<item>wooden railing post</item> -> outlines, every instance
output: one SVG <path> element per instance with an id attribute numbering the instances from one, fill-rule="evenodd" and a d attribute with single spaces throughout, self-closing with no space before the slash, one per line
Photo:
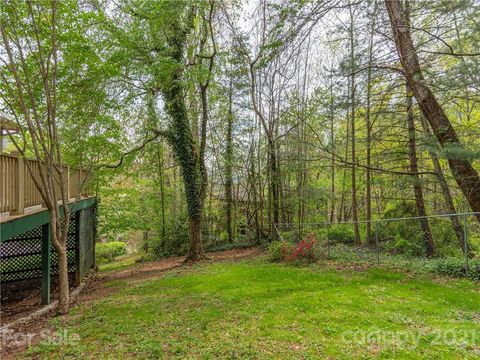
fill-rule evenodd
<path id="1" fill-rule="evenodd" d="M 67 182 L 65 184 L 66 186 L 67 201 L 70 201 L 71 195 L 70 178 L 70 166 L 67 165 L 67 166 L 63 168 L 66 169 L 66 172 L 64 180 L 65 181 Z"/>
<path id="2" fill-rule="evenodd" d="M 11 154 L 0 154 L 0 213 L 7 212 L 14 216 L 24 214 L 27 207 L 38 206 L 47 207 L 41 194 L 41 190 L 37 189 L 36 184 L 43 186 L 41 179 L 42 172 L 47 174 L 46 164 L 41 161 L 25 159 L 19 152 L 12 152 Z M 91 175 L 88 171 L 76 168 L 72 168 L 68 165 L 64 165 L 62 169 L 64 180 L 64 185 L 65 194 L 68 200 L 74 198 L 78 200 L 83 198 L 89 194 L 83 182 L 89 180 Z M 55 191 L 58 197 L 56 200 L 61 200 L 59 190 L 59 184 L 55 183 Z M 80 192 L 83 183 L 84 187 Z"/>
<path id="3" fill-rule="evenodd" d="M 38 161 L 37 160 L 38 171 L 39 169 L 39 174 L 41 174 L 43 170 L 44 172 L 44 174 L 48 174 L 47 166 L 46 163 L 42 163 Z M 41 205 L 42 208 L 47 208 L 47 205 L 45 201 L 42 196 Z"/>
<path id="4" fill-rule="evenodd" d="M 23 157 L 20 154 L 17 158 L 17 167 L 16 172 L 17 170 L 16 179 L 17 181 L 15 190 L 15 208 L 12 214 L 15 215 L 19 215 L 24 213 L 25 203 L 25 166 Z"/>
<path id="5" fill-rule="evenodd" d="M 83 183 L 83 171 L 81 167 L 77 170 L 78 174 L 78 195 L 77 199 L 82 199 L 83 197 L 83 191 L 82 187 Z"/>

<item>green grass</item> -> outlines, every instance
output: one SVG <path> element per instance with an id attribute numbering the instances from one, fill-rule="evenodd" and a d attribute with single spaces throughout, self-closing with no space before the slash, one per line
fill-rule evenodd
<path id="1" fill-rule="evenodd" d="M 197 266 L 172 272 L 163 278 L 135 283 L 118 281 L 110 285 L 119 288 L 117 292 L 95 303 L 76 307 L 65 320 L 54 319 L 54 323 L 69 334 L 78 333 L 81 339 L 77 345 L 58 346 L 41 345 L 29 350 L 25 356 L 38 355 L 45 358 L 121 358 L 158 359 L 302 359 L 403 358 L 455 359 L 480 357 L 480 296 L 478 284 L 467 280 L 432 280 L 384 270 L 372 269 L 362 272 L 334 269 L 319 265 L 301 268 L 253 260 L 240 263 L 223 263 Z M 383 339 L 374 336 L 372 343 L 362 340 L 362 333 L 376 334 L 380 330 L 393 335 Z M 393 333 L 403 341 L 395 343 Z"/>
<path id="2" fill-rule="evenodd" d="M 126 254 L 128 255 L 123 255 L 116 258 L 111 262 L 107 263 L 99 264 L 98 267 L 99 271 L 116 271 L 129 267 L 137 262 L 141 255 L 137 254 Z"/>

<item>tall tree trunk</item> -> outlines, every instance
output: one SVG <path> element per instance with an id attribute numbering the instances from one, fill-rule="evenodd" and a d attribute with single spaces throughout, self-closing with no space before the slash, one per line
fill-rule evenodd
<path id="1" fill-rule="evenodd" d="M 169 140 L 180 166 L 187 201 L 188 215 L 190 225 L 189 238 L 189 246 L 186 261 L 195 261 L 204 258 L 201 235 L 201 218 L 206 184 L 203 164 L 201 163 L 202 151 L 202 140 L 199 148 L 193 136 L 184 97 L 184 85 L 182 73 L 178 71 L 171 75 L 171 80 L 163 86 L 162 91 L 165 102 L 166 109 L 172 120 L 170 125 L 172 135 Z M 182 60 L 183 44 L 176 41 L 172 41 L 172 46 L 177 46 L 181 48 L 177 51 L 175 60 L 180 64 Z"/>
<path id="2" fill-rule="evenodd" d="M 369 245 L 373 245 L 375 241 L 372 235 L 372 222 L 371 224 L 372 216 L 372 187 L 371 154 L 372 125 L 371 118 L 371 103 L 372 81 L 373 45 L 374 47 L 373 41 L 374 39 L 377 9 L 377 4 L 375 1 L 374 8 L 374 12 L 372 15 L 370 30 L 370 35 L 368 57 L 367 82 L 366 107 L 366 114 L 365 118 L 366 122 L 366 163 L 367 167 L 366 172 L 366 221 L 367 219 L 366 228 L 366 240 Z"/>
<path id="3" fill-rule="evenodd" d="M 263 159 L 262 147 L 260 146 L 262 137 L 262 126 L 260 120 L 255 122 L 255 129 L 258 135 L 257 138 L 257 143 L 255 157 L 255 162 L 252 163 L 252 173 L 258 189 L 257 193 L 258 197 L 258 212 L 259 230 L 262 235 L 265 228 L 264 222 L 265 218 L 265 202 L 268 206 L 268 211 L 267 213 L 269 224 L 271 224 L 271 214 L 269 206 L 269 199 L 265 200 L 264 184 L 263 186 L 262 178 L 260 175 L 260 170 L 256 169 L 262 169 L 263 167 L 262 159 Z M 268 166 L 267 168 L 266 181 L 268 181 Z M 257 170 L 258 172 L 258 176 L 256 176 Z"/>
<path id="4" fill-rule="evenodd" d="M 179 201 L 180 203 L 179 196 L 179 192 L 178 183 L 177 179 L 178 179 L 177 171 L 177 167 L 173 167 L 173 192 L 174 190 L 172 205 L 172 219 L 175 225 L 177 223 L 178 217 Z"/>
<path id="5" fill-rule="evenodd" d="M 158 164 L 159 186 L 160 195 L 161 217 L 161 241 L 163 253 L 165 253 L 165 231 L 166 233 L 165 224 L 165 202 L 164 179 L 164 165 L 163 144 L 161 143 L 157 143 L 157 158 Z"/>
<path id="6" fill-rule="evenodd" d="M 62 247 L 61 249 L 56 250 L 58 257 L 59 281 L 59 287 L 58 285 L 59 292 L 58 313 L 63 315 L 68 313 L 69 309 L 69 302 L 70 298 L 69 293 L 68 265 L 68 260 L 66 248 Z"/>
<path id="7" fill-rule="evenodd" d="M 268 122 L 257 101 L 257 77 L 254 63 L 249 63 L 250 85 L 250 91 L 252 103 L 255 112 L 259 119 L 260 124 L 264 131 L 267 139 L 267 163 L 269 183 L 269 211 L 270 233 L 272 239 L 276 239 L 276 232 L 273 225 L 279 223 L 279 207 L 280 207 L 278 182 L 279 176 L 278 172 L 277 151 L 275 136 L 275 124 L 271 122 Z"/>
<path id="8" fill-rule="evenodd" d="M 445 178 L 440 162 L 437 155 L 433 150 L 429 150 L 429 154 L 434 168 L 434 171 L 438 181 L 447 211 L 450 214 L 456 214 L 456 210 L 451 193 L 450 189 Z M 452 216 L 450 217 L 452 224 L 452 226 L 455 232 L 460 249 L 464 250 L 464 235 L 463 228 L 461 224 L 458 216 Z M 426 119 L 421 115 L 421 121 L 424 133 L 428 136 L 430 133 Z"/>
<path id="9" fill-rule="evenodd" d="M 51 243 L 58 257 L 58 274 L 59 282 L 58 286 L 59 296 L 57 312 L 62 315 L 69 313 L 69 305 L 70 297 L 69 290 L 68 267 L 67 247 L 66 243 L 68 231 L 64 231 L 69 228 L 69 220 L 67 220 L 65 216 L 61 219 L 58 219 L 59 211 L 58 213 L 59 208 L 56 206 L 51 207 L 52 203 L 48 204 L 51 219 L 50 224 L 50 229 Z M 69 212 L 65 215 L 69 217 Z"/>
<path id="10" fill-rule="evenodd" d="M 355 113 L 356 109 L 355 96 L 356 91 L 355 76 L 354 72 L 356 67 L 355 63 L 354 40 L 354 30 L 353 25 L 354 17 L 352 5 L 349 7 L 350 13 L 350 27 L 349 31 L 350 41 L 350 62 L 352 74 L 350 85 L 350 102 L 351 107 L 350 111 L 351 119 L 351 151 L 352 163 L 351 172 L 352 180 L 351 178 L 352 186 L 352 208 L 353 222 L 355 237 L 355 241 L 356 245 L 361 245 L 360 231 L 358 221 L 358 205 L 357 196 L 356 173 L 356 144 Z"/>
<path id="11" fill-rule="evenodd" d="M 233 94 L 233 86 L 232 81 L 230 78 L 229 89 L 229 105 L 227 117 L 226 145 L 225 164 L 225 199 L 226 221 L 226 225 L 228 240 L 231 244 L 233 241 L 232 212 L 233 198 L 233 179 L 232 175 L 233 155 L 233 141 L 232 137 L 233 123 L 232 100 Z"/>
<path id="12" fill-rule="evenodd" d="M 422 112 L 428 121 L 432 129 L 434 134 L 442 147 L 450 147 L 455 146 L 461 149 L 462 147 L 456 132 L 433 93 L 427 85 L 423 76 L 418 57 L 411 35 L 407 13 L 403 8 L 400 0 L 385 0 L 386 7 L 388 11 L 390 22 L 396 45 L 405 76 L 413 92 L 419 106 Z M 450 157 L 448 160 L 449 166 L 458 185 L 474 212 L 480 212 L 480 177 L 469 160 L 465 159 Z M 480 222 L 480 215 L 476 217 Z"/>
<path id="13" fill-rule="evenodd" d="M 334 109 L 333 86 L 333 82 L 331 77 L 330 92 L 329 116 L 330 124 L 330 141 L 331 145 L 330 148 L 331 154 L 330 163 L 331 179 L 330 177 L 331 203 L 330 218 L 330 222 L 333 223 L 335 219 L 335 207 L 336 203 L 335 198 L 336 194 L 335 193 L 335 142 L 334 119 Z"/>
<path id="14" fill-rule="evenodd" d="M 299 166 L 297 193 L 299 198 L 298 213 L 299 222 L 301 231 L 300 232 L 303 236 L 303 231 L 306 214 L 305 191 L 307 183 L 307 169 L 306 160 L 307 156 L 306 151 L 306 134 L 307 112 L 307 98 L 308 76 L 308 70 L 310 50 L 310 35 L 306 46 L 306 52 L 304 64 L 302 84 L 301 95 L 300 121 L 299 132 L 299 138 L 300 144 L 299 151 L 300 155 L 299 160 Z"/>
<path id="15" fill-rule="evenodd" d="M 189 217 L 189 248 L 186 260 L 188 261 L 192 261 L 204 258 L 204 255 L 201 234 L 201 216 L 197 217 Z"/>
<path id="16" fill-rule="evenodd" d="M 417 215 L 421 217 L 420 221 L 423 234 L 424 246 L 425 252 L 428 257 L 432 257 L 434 254 L 434 242 L 426 212 L 421 184 L 418 172 L 418 162 L 416 148 L 416 137 L 415 132 L 413 110 L 411 91 L 407 83 L 406 90 L 407 125 L 408 127 L 408 142 L 409 154 L 410 170 L 413 181 L 413 185 Z"/>
<path id="17" fill-rule="evenodd" d="M 272 201 L 273 224 L 280 224 L 279 218 L 280 212 L 279 210 L 280 204 L 279 198 L 278 167 L 276 152 L 276 147 L 273 139 L 268 139 L 268 154 L 270 174 L 270 182 Z M 272 230 L 272 236 L 275 240 L 276 236 L 276 232 Z"/>
<path id="18" fill-rule="evenodd" d="M 252 216 L 253 216 L 255 232 L 256 242 L 260 244 L 261 236 L 261 225 L 259 219 L 259 208 L 262 208 L 259 204 L 257 193 L 257 189 L 255 173 L 255 158 L 253 146 L 252 147 L 250 158 L 249 180 L 253 199 L 253 212 Z"/>
<path id="19" fill-rule="evenodd" d="M 342 180 L 342 186 L 341 190 L 340 203 L 337 209 L 338 210 L 337 215 L 337 221 L 340 222 L 344 221 L 348 221 L 346 210 L 345 200 L 347 188 L 346 183 L 348 168 L 346 166 L 343 171 Z M 346 123 L 345 127 L 346 131 L 345 138 L 345 159 L 349 159 L 350 141 L 350 116 L 346 116 Z M 350 81 L 350 78 L 347 80 Z"/>

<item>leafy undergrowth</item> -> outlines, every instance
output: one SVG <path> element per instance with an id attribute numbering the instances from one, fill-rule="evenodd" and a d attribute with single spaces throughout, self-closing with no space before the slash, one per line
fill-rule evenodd
<path id="1" fill-rule="evenodd" d="M 207 264 L 170 272 L 162 278 L 133 283 L 121 283 L 119 291 L 95 303 L 77 306 L 63 322 L 55 318 L 56 325 L 70 334 L 79 333 L 79 344 L 62 346 L 40 345 L 29 350 L 25 355 L 52 358 L 105 358 L 232 359 L 415 358 L 477 358 L 480 354 L 480 295 L 477 284 L 467 280 L 447 280 L 438 282 L 381 269 L 334 269 L 320 265 L 293 267 L 280 264 L 267 264 L 257 259 L 242 262 Z"/>
<path id="2" fill-rule="evenodd" d="M 393 270 L 406 271 L 418 274 L 426 274 L 430 273 L 439 275 L 456 277 L 460 278 L 462 277 L 469 278 L 476 281 L 480 280 L 480 258 L 468 259 L 468 271 L 465 265 L 465 257 L 450 258 L 446 257 L 433 258 L 431 259 L 419 257 L 381 253 L 378 258 L 375 250 L 367 248 L 356 249 L 350 246 L 338 245 L 330 248 L 330 258 L 336 262 L 365 264 L 377 267 L 378 262 L 380 267 L 387 268 Z"/>

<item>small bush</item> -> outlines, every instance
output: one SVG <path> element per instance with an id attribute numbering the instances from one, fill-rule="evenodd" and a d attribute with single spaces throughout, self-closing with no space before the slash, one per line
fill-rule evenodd
<path id="1" fill-rule="evenodd" d="M 309 234 L 306 238 L 300 241 L 296 246 L 284 241 L 277 241 L 270 244 L 267 250 L 268 256 L 270 261 L 275 262 L 302 263 L 314 263 L 322 257 L 321 249 L 313 234 Z"/>
<path id="2" fill-rule="evenodd" d="M 297 245 L 294 251 L 286 260 L 293 261 L 305 261 L 309 263 L 316 262 L 318 260 L 316 251 L 315 250 L 316 240 L 314 234 L 309 234 L 306 238 L 300 241 Z"/>
<path id="3" fill-rule="evenodd" d="M 189 239 L 188 228 L 188 224 L 182 215 L 174 224 L 167 223 L 164 236 L 160 232 L 153 231 L 150 233 L 148 239 L 144 240 L 143 245 L 144 253 L 140 259 L 140 261 L 149 261 L 165 257 L 183 255 L 187 252 L 188 241 Z"/>
<path id="4" fill-rule="evenodd" d="M 399 234 L 395 234 L 394 240 L 386 243 L 385 247 L 388 252 L 393 255 L 398 254 L 402 254 L 408 256 L 417 256 L 422 254 L 422 247 L 418 243 L 410 241 L 404 238 Z"/>
<path id="5" fill-rule="evenodd" d="M 355 236 L 353 226 L 348 224 L 337 224 L 331 226 L 327 229 L 323 230 L 324 233 L 323 236 L 327 236 L 330 242 L 334 244 L 347 244 L 347 245 L 355 243 Z"/>
<path id="6" fill-rule="evenodd" d="M 268 246 L 267 250 L 268 256 L 270 261 L 275 262 L 277 262 L 286 261 L 288 256 L 292 254 L 294 250 L 294 246 L 291 244 L 287 242 L 283 241 L 274 241 Z"/>
<path id="7" fill-rule="evenodd" d="M 478 236 L 472 235 L 474 236 L 469 236 L 469 242 L 474 254 L 478 257 L 480 257 L 480 236 Z"/>
<path id="8" fill-rule="evenodd" d="M 469 262 L 468 271 L 466 268 L 465 263 L 463 259 L 453 259 L 448 259 L 442 260 L 435 264 L 434 268 L 432 270 L 436 273 L 442 275 L 447 275 L 457 277 L 466 277 L 475 280 L 480 280 L 480 259 L 470 260 Z"/>
<path id="9" fill-rule="evenodd" d="M 114 242 L 102 243 L 96 243 L 96 257 L 99 264 L 103 263 L 107 263 L 113 261 L 117 257 L 126 254 L 127 250 L 125 242 L 113 241 Z"/>

